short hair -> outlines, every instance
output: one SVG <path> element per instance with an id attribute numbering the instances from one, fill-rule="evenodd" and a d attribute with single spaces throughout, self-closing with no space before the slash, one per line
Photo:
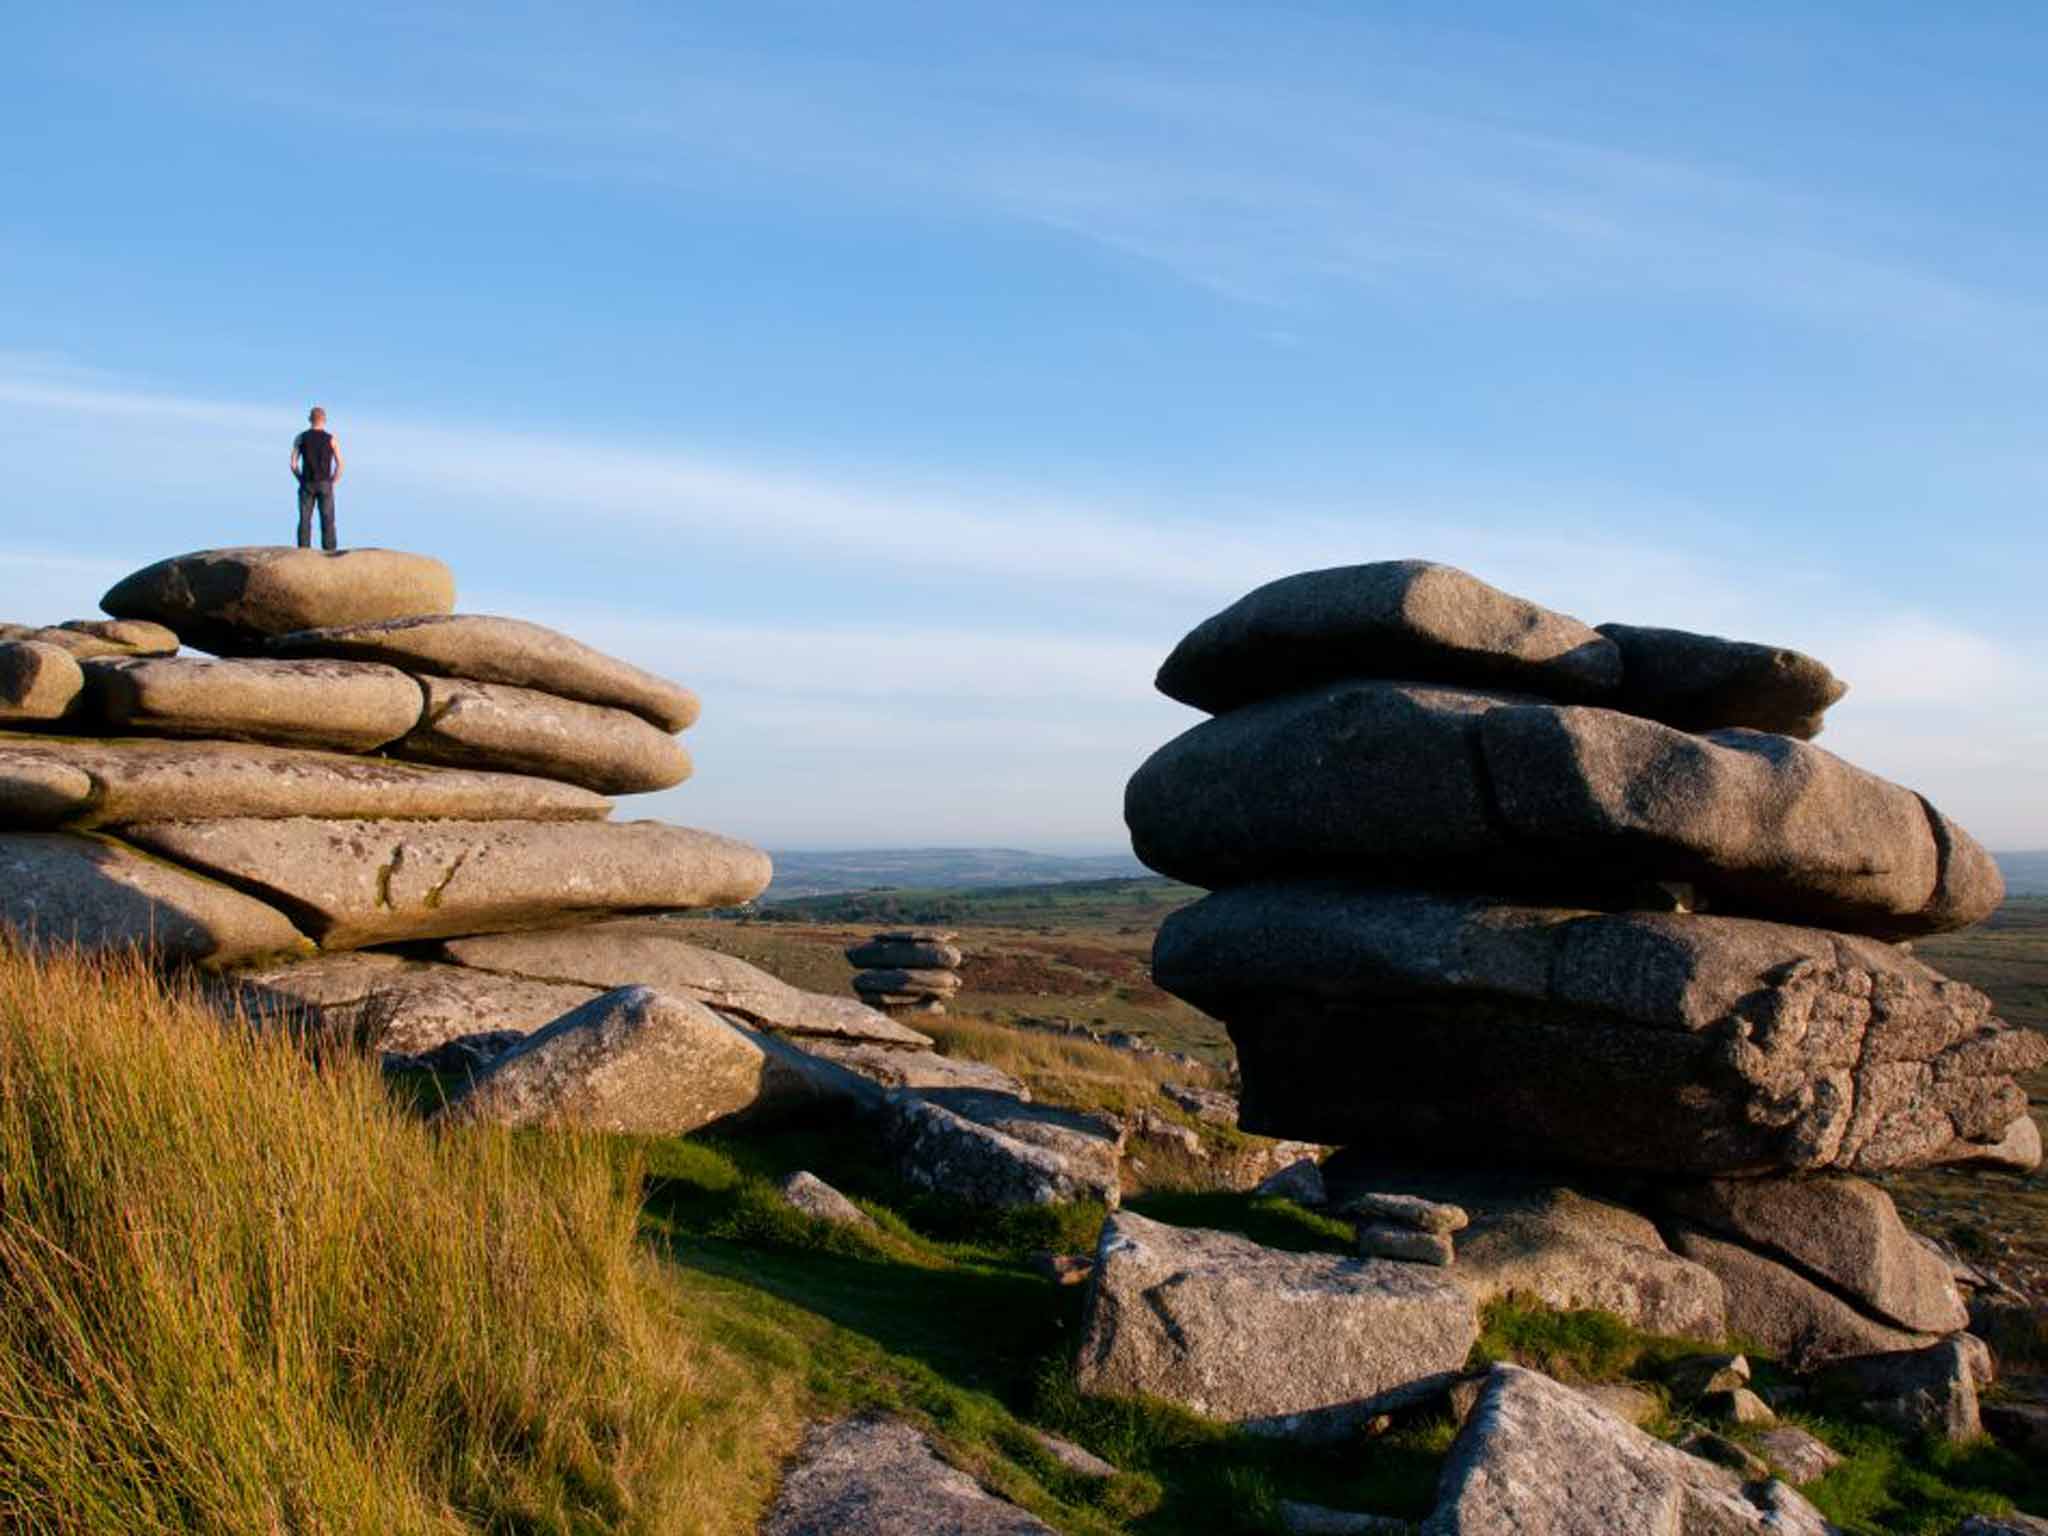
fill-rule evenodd
<path id="1" fill-rule="evenodd" d="M 319 406 L 313 406 L 309 412 L 308 417 L 309 422 L 323 422 L 327 414 L 324 408 Z"/>

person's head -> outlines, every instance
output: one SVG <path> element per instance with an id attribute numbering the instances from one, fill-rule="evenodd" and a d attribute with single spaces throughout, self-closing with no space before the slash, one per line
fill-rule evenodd
<path id="1" fill-rule="evenodd" d="M 322 407 L 316 406 L 309 411 L 308 421 L 310 425 L 315 428 L 324 427 L 328 415 Z"/>

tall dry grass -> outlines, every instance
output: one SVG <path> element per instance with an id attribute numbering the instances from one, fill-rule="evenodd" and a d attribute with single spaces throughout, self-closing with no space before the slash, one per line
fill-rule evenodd
<path id="1" fill-rule="evenodd" d="M 1212 1068 L 1184 1063 L 1165 1056 L 1138 1055 L 1079 1036 L 1018 1028 L 969 1015 L 912 1015 L 904 1021 L 932 1038 L 945 1054 L 993 1065 L 1023 1080 L 1049 1102 L 1126 1112 L 1154 1104 L 1159 1087 L 1172 1083 L 1219 1089 L 1228 1086 L 1225 1074 Z"/>
<path id="2" fill-rule="evenodd" d="M 481 1128 L 440 1134 L 394 1107 L 369 1062 L 348 1057 L 315 1067 L 288 1040 L 221 1023 L 190 991 L 161 983 L 138 962 L 25 957 L 0 941 L 0 1530 L 136 1532 L 718 1531 L 751 1529 L 777 1452 L 794 1433 L 786 1390 L 753 1380 L 696 1327 L 677 1290 L 635 1240 L 637 1189 L 597 1145 L 568 1138 L 518 1141 Z"/>

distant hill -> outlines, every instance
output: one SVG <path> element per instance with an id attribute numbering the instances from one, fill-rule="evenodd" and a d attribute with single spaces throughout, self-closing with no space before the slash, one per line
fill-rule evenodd
<path id="1" fill-rule="evenodd" d="M 1201 890 L 1148 874 L 1141 878 L 1129 878 L 944 888 L 910 887 L 810 895 L 765 904 L 756 911 L 759 920 L 771 922 L 890 925 L 912 923 L 941 923 L 955 926 L 1112 927 L 1130 931 L 1153 927 L 1172 910 L 1202 896 Z"/>
<path id="2" fill-rule="evenodd" d="M 762 899 L 770 903 L 811 896 L 894 889 L 951 890 L 1144 877 L 1150 873 L 1131 855 L 1063 856 L 1000 848 L 861 849 L 847 852 L 772 851 L 776 876 Z"/>
<path id="3" fill-rule="evenodd" d="M 1997 853 L 1995 857 L 2005 877 L 2009 894 L 2041 896 L 2048 895 L 2048 849 L 2034 851 Z"/>

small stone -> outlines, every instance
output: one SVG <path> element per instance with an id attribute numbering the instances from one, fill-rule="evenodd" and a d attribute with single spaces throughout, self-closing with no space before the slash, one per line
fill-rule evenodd
<path id="1" fill-rule="evenodd" d="M 1965 1520 L 1957 1529 L 1957 1536 L 2048 1536 L 2048 1520 L 2015 1512 L 2001 1515 L 1974 1515 Z"/>
<path id="2" fill-rule="evenodd" d="M 1161 1090 L 1164 1096 L 1198 1119 L 1210 1123 L 1235 1127 L 1238 1111 L 1238 1102 L 1235 1096 L 1220 1091 L 1182 1084 L 1167 1084 Z"/>
<path id="3" fill-rule="evenodd" d="M 1191 1159 L 1205 1160 L 1206 1152 L 1199 1134 L 1191 1128 L 1147 1110 L 1140 1110 L 1135 1119 L 1136 1133 L 1143 1138 L 1172 1148 Z"/>
<path id="4" fill-rule="evenodd" d="M 836 1225 L 859 1227 L 873 1227 L 873 1220 L 847 1197 L 808 1171 L 799 1170 L 787 1176 L 776 1184 L 778 1191 L 789 1204 L 806 1216 Z"/>
<path id="5" fill-rule="evenodd" d="M 1770 1468 L 1764 1461 L 1735 1440 L 1702 1427 L 1690 1431 L 1675 1442 L 1678 1450 L 1737 1472 L 1745 1481 L 1759 1481 L 1771 1477 Z"/>
<path id="6" fill-rule="evenodd" d="M 1302 1158 L 1270 1174 L 1255 1187 L 1254 1194 L 1287 1199 L 1305 1207 L 1318 1208 L 1326 1204 L 1327 1194 L 1321 1168 L 1313 1158 Z"/>
<path id="7" fill-rule="evenodd" d="M 1744 1426 L 1766 1425 L 1776 1422 L 1776 1415 L 1760 1396 L 1744 1386 L 1710 1391 L 1697 1400 L 1700 1410 L 1710 1416 Z"/>
<path id="8" fill-rule="evenodd" d="M 1338 1207 L 1338 1214 L 1358 1216 L 1391 1223 L 1425 1232 L 1448 1234 L 1464 1230 L 1469 1224 L 1469 1214 L 1457 1205 L 1428 1200 L 1417 1196 L 1395 1193 L 1366 1192 L 1350 1196 Z"/>
<path id="9" fill-rule="evenodd" d="M 1729 1392 L 1750 1386 L 1753 1370 L 1744 1354 L 1706 1354 L 1686 1356 L 1672 1365 L 1665 1374 L 1666 1383 L 1674 1393 L 1685 1399 L 1696 1399 L 1715 1392 Z"/>
<path id="10" fill-rule="evenodd" d="M 1118 1476 L 1118 1469 L 1112 1464 L 1070 1441 L 1042 1430 L 1032 1429 L 1033 1438 L 1051 1458 L 1069 1472 L 1096 1480 L 1104 1480 Z"/>
<path id="11" fill-rule="evenodd" d="M 1755 1447 L 1774 1471 L 1794 1485 L 1803 1485 L 1815 1481 L 1842 1462 L 1842 1456 L 1810 1432 L 1795 1425 L 1781 1424 L 1768 1429 L 1756 1437 Z"/>
<path id="12" fill-rule="evenodd" d="M 1454 1263 L 1454 1246 L 1450 1235 L 1438 1232 L 1422 1231 L 1409 1227 L 1385 1223 L 1361 1225 L 1357 1235 L 1359 1252 L 1362 1256 L 1444 1267 Z"/>

